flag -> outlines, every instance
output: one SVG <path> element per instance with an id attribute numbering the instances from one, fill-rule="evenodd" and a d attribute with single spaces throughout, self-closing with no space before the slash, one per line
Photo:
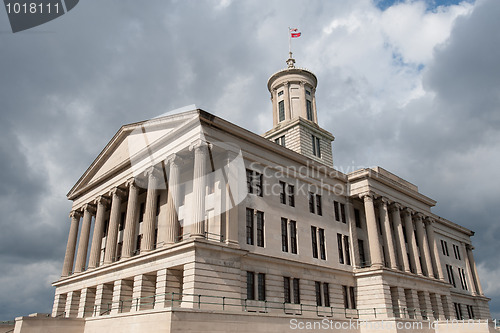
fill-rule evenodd
<path id="1" fill-rule="evenodd" d="M 299 33 L 297 28 L 290 28 L 289 31 L 290 29 L 291 38 L 296 38 L 301 36 L 301 32 L 300 31 Z"/>

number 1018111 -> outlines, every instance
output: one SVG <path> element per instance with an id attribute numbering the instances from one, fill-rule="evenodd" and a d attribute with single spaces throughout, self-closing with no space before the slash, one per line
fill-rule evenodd
<path id="1" fill-rule="evenodd" d="M 54 13 L 58 14 L 60 9 L 59 3 L 34 3 L 36 2 L 29 3 L 7 2 L 6 7 L 8 14 L 54 14 Z"/>

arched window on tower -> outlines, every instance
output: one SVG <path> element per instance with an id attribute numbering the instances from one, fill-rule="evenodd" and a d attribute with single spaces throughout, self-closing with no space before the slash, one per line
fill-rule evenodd
<path id="1" fill-rule="evenodd" d="M 283 102 L 283 100 L 278 103 L 279 118 L 279 122 L 284 121 L 285 119 L 284 100 Z"/>

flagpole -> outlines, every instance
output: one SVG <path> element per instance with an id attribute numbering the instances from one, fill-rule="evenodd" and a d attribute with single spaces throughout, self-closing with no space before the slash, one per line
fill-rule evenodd
<path id="1" fill-rule="evenodd" d="M 291 54 L 291 36 L 290 27 L 288 27 L 289 43 L 289 54 Z"/>

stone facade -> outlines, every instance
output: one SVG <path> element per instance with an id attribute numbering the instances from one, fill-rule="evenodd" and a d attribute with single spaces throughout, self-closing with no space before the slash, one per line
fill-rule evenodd
<path id="1" fill-rule="evenodd" d="M 55 295 L 52 318 L 17 318 L 16 332 L 33 332 L 37 322 L 55 332 L 71 326 L 71 332 L 172 332 L 185 331 L 228 332 L 265 332 L 292 331 L 304 325 L 345 325 L 357 320 L 358 326 L 345 328 L 345 332 L 376 332 L 376 325 L 393 325 L 392 332 L 458 332 L 470 330 L 453 327 L 446 322 L 456 319 L 475 319 L 475 332 L 490 332 L 488 298 L 484 296 L 474 260 L 470 238 L 473 232 L 430 212 L 436 202 L 419 192 L 416 186 L 379 167 L 344 174 L 334 169 L 331 149 L 332 135 L 318 126 L 315 98 L 316 78 L 310 71 L 296 68 L 290 56 L 288 68 L 273 75 L 267 84 L 272 96 L 274 128 L 261 137 L 200 109 L 122 127 L 68 194 L 73 203 L 67 247 L 61 278 L 55 282 Z M 410 324 L 421 328 L 407 329 Z M 282 100 L 285 109 L 278 109 Z"/>

